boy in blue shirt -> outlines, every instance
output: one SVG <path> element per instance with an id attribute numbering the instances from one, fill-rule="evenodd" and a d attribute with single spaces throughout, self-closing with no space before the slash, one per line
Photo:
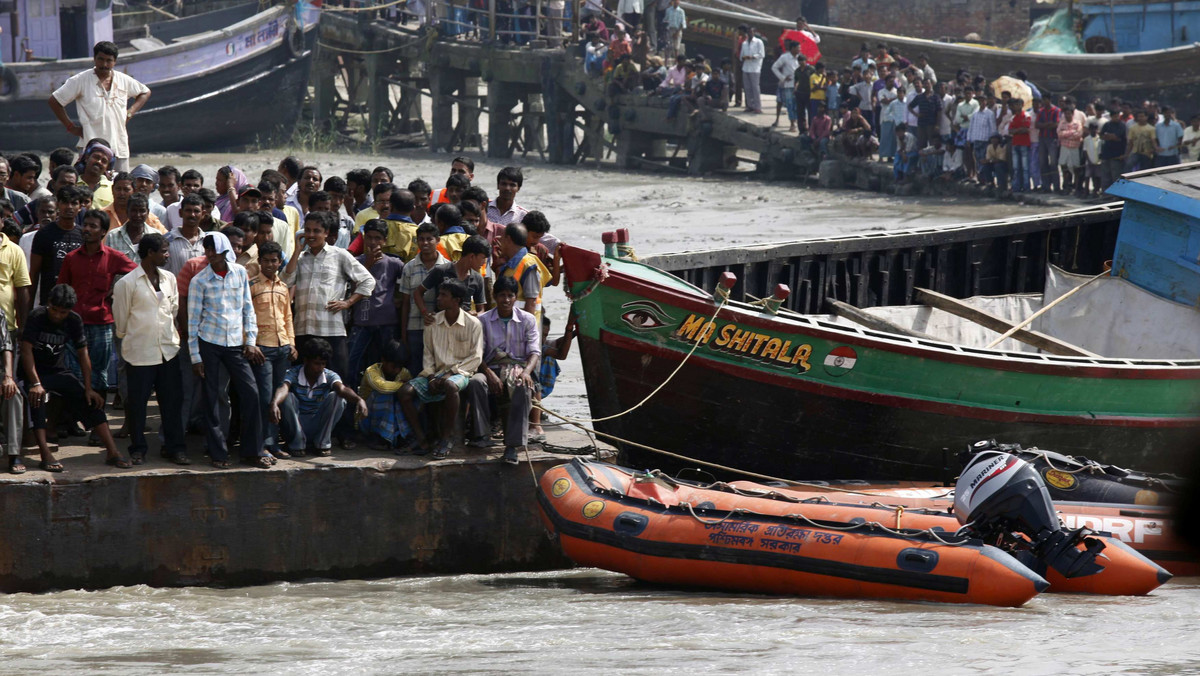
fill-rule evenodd
<path id="1" fill-rule="evenodd" d="M 303 345 L 301 351 L 302 365 L 288 369 L 283 383 L 276 392 L 270 408 L 271 422 L 280 424 L 292 457 L 303 457 L 308 449 L 315 449 L 317 455 L 326 457 L 331 455 L 333 427 L 340 418 L 347 402 L 355 407 L 357 416 L 365 418 L 368 414 L 366 404 L 352 388 L 345 386 L 337 373 L 327 368 L 333 349 L 328 341 L 313 337 Z"/>

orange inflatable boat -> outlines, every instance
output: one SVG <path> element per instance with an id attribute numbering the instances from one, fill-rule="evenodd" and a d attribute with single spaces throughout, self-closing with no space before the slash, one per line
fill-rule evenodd
<path id="1" fill-rule="evenodd" d="M 892 527 L 865 520 L 829 520 L 804 514 L 796 504 L 688 486 L 651 474 L 638 475 L 616 466 L 578 459 L 548 471 L 540 478 L 538 498 L 546 525 L 555 533 L 565 554 L 579 564 L 620 572 L 648 582 L 765 593 L 852 598 L 868 598 L 1020 606 L 1048 587 L 1048 582 L 1001 549 L 950 531 Z M 758 509 L 773 504 L 789 505 L 789 514 Z M 714 499 L 731 499 L 726 509 L 717 508 Z"/>
<path id="2" fill-rule="evenodd" d="M 675 491 L 681 501 L 715 510 L 745 509 L 751 497 L 755 511 L 783 515 L 799 512 L 811 518 L 838 521 L 878 523 L 886 527 L 957 532 L 959 524 L 946 505 L 941 507 L 885 504 L 886 498 L 867 499 L 862 495 L 843 493 L 812 494 L 742 482 L 731 484 L 713 484 L 708 489 L 682 485 Z M 1023 559 L 1022 563 L 1049 581 L 1048 592 L 1111 595 L 1146 595 L 1173 577 L 1170 572 L 1112 535 L 1093 533 L 1088 536 L 1099 540 L 1105 545 L 1096 560 L 1102 568 L 1093 574 L 1068 578 L 1054 568 Z M 1070 522 L 1068 528 L 1091 527 L 1084 523 Z M 1077 543 L 1076 548 L 1082 551 L 1084 546 Z"/>
<path id="3" fill-rule="evenodd" d="M 1175 576 L 1200 576 L 1200 556 L 1175 534 L 1170 506 L 1100 503 L 1054 500 L 1053 505 L 1064 526 L 1071 529 L 1088 528 L 1110 541 L 1119 542 L 1143 555 Z M 841 484 L 824 487 L 817 485 L 801 488 L 772 486 L 745 481 L 735 481 L 728 484 L 732 489 L 756 493 L 781 495 L 802 501 L 826 501 L 840 504 L 873 505 L 895 509 L 902 508 L 905 516 L 913 514 L 912 510 L 930 510 L 951 517 L 955 490 L 944 486 L 928 486 L 909 485 L 893 487 Z"/>

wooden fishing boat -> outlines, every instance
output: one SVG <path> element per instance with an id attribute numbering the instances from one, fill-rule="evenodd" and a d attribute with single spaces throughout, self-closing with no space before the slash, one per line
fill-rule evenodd
<path id="1" fill-rule="evenodd" d="M 259 11 L 257 4 L 149 25 L 148 36 L 133 39 L 131 47 L 122 47 L 117 68 L 147 85 L 153 92 L 147 104 L 128 124 L 132 152 L 195 151 L 230 148 L 289 138 L 299 116 L 308 81 L 320 9 L 306 2 L 272 6 Z M 80 36 L 63 35 L 59 41 L 47 41 L 48 49 L 74 38 L 87 44 L 67 52 L 89 54 L 86 58 L 57 59 L 63 49 L 30 62 L 4 62 L 0 87 L 0 147 L 9 152 L 24 150 L 45 151 L 79 141 L 65 131 L 46 105 L 49 97 L 68 77 L 92 67 L 91 42 L 113 38 L 111 4 L 97 2 L 108 10 L 89 13 L 92 26 Z M 27 0 L 31 6 L 54 0 Z M 54 21 L 45 30 L 57 30 L 59 23 Z M 73 105 L 67 108 L 75 120 Z"/>
<path id="2" fill-rule="evenodd" d="M 1199 314 L 1189 306 L 1158 297 L 1121 278 L 1133 274 L 1119 264 L 1116 274 L 1097 276 L 1117 247 L 1120 205 L 1107 205 L 1040 217 L 922 230 L 769 244 L 738 250 L 691 252 L 653 257 L 656 267 L 633 259 L 623 233 L 608 234 L 605 255 L 572 246 L 564 248 L 567 282 L 578 321 L 583 369 L 596 430 L 616 438 L 625 465 L 678 468 L 688 464 L 645 449 L 673 451 L 700 461 L 784 478 L 833 479 L 850 476 L 877 479 L 947 480 L 957 476 L 956 450 L 981 438 L 997 438 L 1151 472 L 1178 472 L 1195 461 L 1200 418 Z M 1052 333 L 1017 334 L 991 347 L 1002 331 L 1090 279 L 1089 286 L 1042 316 Z M 1200 172 L 1196 166 L 1174 170 L 1172 182 L 1187 186 Z M 1160 221 L 1186 237 L 1188 221 L 1173 212 Z M 723 277 L 731 300 L 725 303 L 712 292 Z M 1086 275 L 1067 283 L 1064 268 Z M 1132 329 L 1150 333 L 1123 343 Z"/>
<path id="3" fill-rule="evenodd" d="M 615 466 L 576 460 L 548 471 L 540 478 L 538 498 L 546 524 L 555 533 L 565 554 L 578 564 L 617 571 L 647 582 L 764 593 L 847 598 L 870 598 L 1020 606 L 1047 587 L 1047 582 L 1000 549 L 951 533 L 882 527 L 877 524 L 827 521 L 796 515 L 776 515 L 748 510 L 738 513 L 695 505 L 675 496 L 675 487 L 655 476 L 637 477 Z M 742 507 L 755 507 L 759 500 L 744 497 Z"/>
<path id="4" fill-rule="evenodd" d="M 1155 100 L 1175 106 L 1182 113 L 1200 113 L 1200 43 L 1166 49 L 1114 54 L 1048 54 L 1014 51 L 979 45 L 951 43 L 865 31 L 825 26 L 814 26 L 822 38 L 820 46 L 824 61 L 839 68 L 846 67 L 858 54 L 861 45 L 866 44 L 874 51 L 876 45 L 882 43 L 898 48 L 906 58 L 914 61 L 919 54 L 926 54 L 940 79 L 951 80 L 959 68 L 991 79 L 1023 70 L 1034 83 L 1046 93 L 1071 94 L 1081 101 L 1097 96 L 1106 102 L 1117 96 L 1130 101 Z M 769 51 L 776 50 L 780 33 L 795 26 L 791 21 L 683 2 L 689 23 L 684 39 L 690 51 L 696 48 L 719 61 L 732 53 L 737 26 L 744 23 L 758 28 L 763 34 Z"/>

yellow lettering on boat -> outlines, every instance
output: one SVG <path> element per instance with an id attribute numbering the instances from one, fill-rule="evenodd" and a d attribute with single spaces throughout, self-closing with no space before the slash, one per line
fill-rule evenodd
<path id="1" fill-rule="evenodd" d="M 677 337 L 689 342 L 703 342 L 707 343 L 710 340 L 715 328 L 715 324 L 711 322 L 705 322 L 706 318 L 701 315 L 690 315 L 680 326 L 677 332 Z"/>
<path id="2" fill-rule="evenodd" d="M 730 342 L 736 330 L 736 324 L 727 324 L 722 327 L 718 333 L 718 337 L 714 344 L 717 347 L 724 347 Z"/>
<path id="3" fill-rule="evenodd" d="M 692 314 L 688 317 L 679 328 L 677 332 L 678 336 L 683 339 L 692 342 L 705 324 L 706 317 Z"/>
<path id="4" fill-rule="evenodd" d="M 737 329 L 734 338 L 729 342 L 727 347 L 731 350 L 741 350 L 753 333 L 751 332 Z"/>
<path id="5" fill-rule="evenodd" d="M 755 334 L 755 340 L 753 348 L 750 350 L 750 354 L 757 355 L 761 346 L 771 337 L 765 334 Z"/>
<path id="6" fill-rule="evenodd" d="M 778 354 L 774 358 L 779 362 L 783 364 L 790 364 L 790 357 L 788 354 L 791 344 L 790 340 L 784 342 Z"/>
<path id="7" fill-rule="evenodd" d="M 771 338 L 767 343 L 765 348 L 763 350 L 761 356 L 764 359 L 771 359 L 776 357 L 779 353 L 782 342 L 779 338 Z"/>
<path id="8" fill-rule="evenodd" d="M 802 372 L 806 372 L 812 367 L 807 360 L 812 355 L 812 345 L 804 344 L 797 348 L 796 354 L 793 357 L 791 363 L 794 365 L 798 365 Z"/>

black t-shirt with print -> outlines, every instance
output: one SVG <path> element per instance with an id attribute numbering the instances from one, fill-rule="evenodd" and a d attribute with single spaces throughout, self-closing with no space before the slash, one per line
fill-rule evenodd
<path id="1" fill-rule="evenodd" d="M 485 282 L 481 274 L 474 270 L 469 270 L 467 279 L 462 280 L 468 289 L 468 298 L 460 304 L 463 310 L 472 311 L 471 303 L 474 302 L 475 309 L 482 311 L 486 304 L 485 287 Z M 427 290 L 436 290 L 445 279 L 457 279 L 457 269 L 455 263 L 445 263 L 437 266 L 430 270 L 422 284 Z M 426 308 L 430 313 L 437 313 L 437 308 Z"/>
<path id="2" fill-rule="evenodd" d="M 57 284 L 57 279 L 63 260 L 67 254 L 81 247 L 83 243 L 79 227 L 66 231 L 55 225 L 39 228 L 33 239 L 30 253 L 42 257 L 40 280 L 34 280 L 38 285 L 40 304 L 44 305 L 51 289 Z"/>
<path id="3" fill-rule="evenodd" d="M 65 360 L 66 351 L 72 349 L 81 349 L 87 346 L 82 320 L 79 314 L 71 311 L 61 324 L 54 325 L 51 321 L 46 307 L 38 307 L 30 312 L 22 332 L 21 341 L 31 343 L 35 366 L 41 378 L 50 373 L 61 373 L 68 370 Z"/>

